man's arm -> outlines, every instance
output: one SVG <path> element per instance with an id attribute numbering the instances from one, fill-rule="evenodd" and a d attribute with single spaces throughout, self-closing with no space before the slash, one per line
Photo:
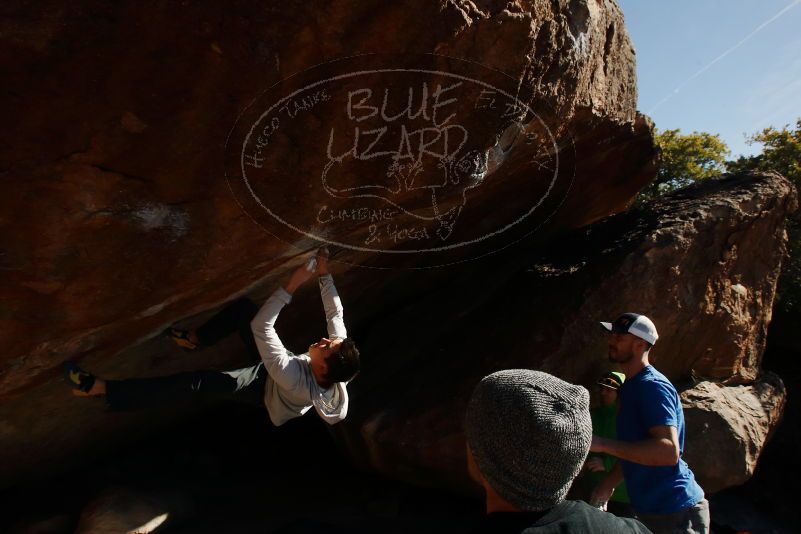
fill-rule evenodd
<path id="1" fill-rule="evenodd" d="M 329 338 L 339 338 L 344 339 L 348 336 L 344 321 L 344 312 L 342 304 L 335 287 L 332 275 L 328 271 L 328 249 L 324 247 L 318 252 L 317 259 L 317 273 L 319 276 L 319 285 L 327 323 L 327 330 Z"/>
<path id="2" fill-rule="evenodd" d="M 344 312 L 342 304 L 335 287 L 332 275 L 328 274 L 319 277 L 319 285 L 327 323 L 327 330 L 329 338 L 339 338 L 343 339 L 347 338 L 347 332 L 344 321 Z"/>
<path id="3" fill-rule="evenodd" d="M 635 463 L 651 466 L 672 466 L 678 463 L 680 455 L 677 430 L 675 426 L 660 425 L 649 428 L 651 438 L 637 442 L 628 442 L 593 436 L 591 448 L 591 452 L 602 452 Z M 618 468 L 619 463 L 614 467 Z"/>
<path id="4" fill-rule="evenodd" d="M 296 387 L 303 375 L 299 363 L 294 359 L 289 357 L 285 348 L 274 328 L 274 324 L 282 308 L 291 302 L 292 294 L 312 273 L 303 265 L 295 270 L 284 286 L 276 289 L 263 305 L 257 314 L 251 322 L 251 327 L 259 353 L 267 371 L 272 379 L 281 387 L 285 389 L 292 389 Z"/>

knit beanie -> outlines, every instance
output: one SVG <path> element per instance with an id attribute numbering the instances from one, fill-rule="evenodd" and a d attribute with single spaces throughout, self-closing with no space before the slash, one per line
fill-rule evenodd
<path id="1" fill-rule="evenodd" d="M 483 378 L 475 388 L 468 405 L 465 422 L 465 434 L 476 463 L 483 477 L 501 497 L 524 511 L 538 511 L 548 509 L 562 502 L 588 454 L 592 436 L 592 426 L 589 411 L 589 394 L 584 387 L 571 384 L 549 374 L 531 370 L 514 369 L 500 371 Z"/>

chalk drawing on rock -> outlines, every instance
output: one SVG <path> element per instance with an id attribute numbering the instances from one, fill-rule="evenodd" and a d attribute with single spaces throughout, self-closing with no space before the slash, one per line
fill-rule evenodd
<path id="1" fill-rule="evenodd" d="M 417 61 L 401 58 L 402 67 L 392 67 L 394 57 L 370 54 L 324 64 L 286 79 L 266 91 L 244 110 L 228 137 L 225 174 L 233 194 L 247 214 L 278 237 L 292 243 L 314 241 L 336 245 L 356 251 L 394 254 L 437 253 L 478 246 L 484 251 L 505 246 L 538 228 L 559 206 L 573 178 L 560 161 L 566 147 L 573 150 L 570 135 L 556 140 L 548 123 L 519 97 L 520 87 L 511 78 L 473 63 L 447 58 L 448 70 L 443 70 L 442 56 L 425 55 Z M 509 200 L 507 209 L 494 209 L 482 198 L 500 188 Z M 433 63 L 429 68 L 412 68 L 407 65 Z"/>

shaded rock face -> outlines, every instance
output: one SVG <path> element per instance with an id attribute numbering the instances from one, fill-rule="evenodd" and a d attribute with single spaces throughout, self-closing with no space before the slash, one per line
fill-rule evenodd
<path id="1" fill-rule="evenodd" d="M 459 57 L 502 71 L 525 92 L 527 105 L 551 117 L 550 127 L 560 144 L 573 135 L 577 155 L 564 155 L 566 167 L 577 167 L 553 228 L 577 227 L 622 208 L 653 175 L 651 126 L 635 112 L 636 94 L 633 53 L 618 6 L 613 2 L 542 2 L 520 4 L 493 2 L 422 2 L 393 5 L 377 1 L 353 3 L 297 2 L 279 6 L 236 5 L 146 6 L 135 3 L 90 2 L 31 6 L 24 3 L 6 3 L 0 50 L 9 83 L 2 113 L 13 126 L 1 133 L 0 168 L 3 172 L 2 339 L 5 349 L 0 371 L 0 395 L 16 394 L 50 377 L 59 362 L 100 351 L 110 355 L 147 337 L 172 320 L 206 310 L 284 269 L 300 247 L 307 250 L 315 245 L 298 233 L 276 241 L 244 214 L 224 177 L 224 144 L 238 114 L 265 88 L 295 72 L 344 55 L 380 51 L 402 54 L 434 53 Z M 510 170 L 507 186 L 482 191 L 482 202 L 500 217 L 526 167 L 522 162 Z M 190 31 L 175 32 L 151 22 L 164 19 Z M 480 139 L 494 136 L 475 125 Z M 318 211 L 309 205 L 307 218 L 313 221 Z M 528 162 L 522 147 L 517 159 Z M 307 177 L 292 177 L 301 185 Z"/>
<path id="2" fill-rule="evenodd" d="M 685 443 L 685 460 L 693 466 L 694 474 L 706 491 L 713 493 L 725 488 L 740 485 L 746 482 L 754 472 L 763 446 L 778 424 L 783 414 L 786 398 L 785 384 L 775 375 L 767 373 L 751 385 L 725 386 L 710 382 L 702 382 L 682 392 L 681 396 L 688 430 Z"/>
<path id="3" fill-rule="evenodd" d="M 634 55 L 619 8 L 614 1 L 454 2 L 415 1 L 395 4 L 374 0 L 346 3 L 314 2 L 159 5 L 86 1 L 68 4 L 5 2 L 0 27 L 0 51 L 6 82 L 1 111 L 9 127 L 0 131 L 0 270 L 0 341 L 4 348 L 0 361 L 0 436 L 6 456 L 4 482 L 35 468 L 48 469 L 45 460 L 84 449 L 90 434 L 100 443 L 114 441 L 126 429 L 154 424 L 158 417 L 103 418 L 100 404 L 87 410 L 68 401 L 58 384 L 60 363 L 70 358 L 110 377 L 173 372 L 198 367 L 227 367 L 244 364 L 236 346 L 188 359 L 174 359 L 174 349 L 153 337 L 167 325 L 208 311 L 245 292 L 262 297 L 315 241 L 298 232 L 272 236 L 238 194 L 237 176 L 226 176 L 226 141 L 239 115 L 269 87 L 315 65 L 347 56 L 380 52 L 405 56 L 414 68 L 423 54 L 455 57 L 501 75 L 529 111 L 508 123 L 481 120 L 465 106 L 458 108 L 476 144 L 486 154 L 501 145 L 506 159 L 491 181 L 472 191 L 480 196 L 471 218 L 493 227 L 529 200 L 517 187 L 539 180 L 539 125 L 531 116 L 544 117 L 553 150 L 546 153 L 549 165 L 557 155 L 562 175 L 548 212 L 515 235 L 530 245 L 564 229 L 577 228 L 625 208 L 639 189 L 654 177 L 655 152 L 650 121 L 637 114 Z M 390 271 L 362 272 L 341 286 L 356 333 L 369 340 L 375 312 L 417 296 L 424 287 L 444 284 L 479 264 L 395 277 Z M 292 183 L 274 200 L 298 207 L 301 219 L 316 220 L 320 206 L 304 203 L 305 165 L 320 171 L 322 161 L 292 148 L 306 140 L 288 135 L 275 145 Z M 294 319 L 319 308 L 316 297 L 299 295 L 280 332 L 291 343 L 308 346 L 308 327 Z M 353 254 L 338 266 L 338 277 L 354 263 L 378 266 L 431 266 L 427 256 L 409 256 L 390 262 L 384 254 Z M 353 130 L 353 123 L 332 116 L 325 127 Z M 364 222 L 346 227 L 348 235 L 365 236 L 370 226 Z M 446 207 L 457 205 L 463 192 L 457 188 L 441 200 Z M 359 176 L 343 175 L 341 186 L 359 185 Z M 316 115 L 308 113 L 307 131 L 312 132 Z"/>
<path id="4" fill-rule="evenodd" d="M 480 377 L 500 368 L 536 368 L 589 387 L 609 368 L 605 341 L 597 321 L 610 320 L 626 310 L 646 313 L 656 323 L 661 339 L 651 352 L 651 362 L 681 388 L 700 378 L 723 384 L 755 384 L 784 250 L 785 217 L 798 206 L 793 185 L 776 174 L 731 176 L 708 181 L 683 190 L 652 205 L 614 216 L 551 242 L 546 252 L 525 256 L 518 252 L 505 255 L 507 270 L 496 267 L 454 273 L 450 285 L 386 303 L 392 313 L 369 322 L 370 342 L 362 348 L 371 359 L 353 388 L 352 407 L 348 420 L 336 428 L 354 457 L 395 476 L 459 486 L 466 484 L 462 415 L 468 396 Z M 739 419 L 719 421 L 721 456 L 741 458 L 713 476 L 698 465 L 702 480 L 717 488 L 744 480 L 782 410 L 782 388 L 767 389 L 757 384 L 719 393 L 724 401 L 740 409 Z M 687 436 L 703 435 L 702 417 L 688 417 Z M 694 436 L 687 444 L 687 453 L 698 462 L 707 448 L 692 455 Z"/>

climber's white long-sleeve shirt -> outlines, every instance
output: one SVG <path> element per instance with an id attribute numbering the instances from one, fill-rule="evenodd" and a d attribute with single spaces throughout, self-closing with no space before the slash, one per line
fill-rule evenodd
<path id="1" fill-rule="evenodd" d="M 292 296 L 280 286 L 265 302 L 253 320 L 251 326 L 260 355 L 268 374 L 265 390 L 264 402 L 272 422 L 278 427 L 291 419 L 303 415 L 313 406 L 324 421 L 332 425 L 346 418 L 348 407 L 348 395 L 345 383 L 336 383 L 328 389 L 321 388 L 312 374 L 308 352 L 297 356 L 286 349 L 274 329 L 274 324 L 282 308 L 291 302 Z M 319 285 L 327 322 L 328 335 L 330 339 L 347 337 L 342 304 L 335 287 L 332 276 L 328 274 L 319 277 Z"/>

